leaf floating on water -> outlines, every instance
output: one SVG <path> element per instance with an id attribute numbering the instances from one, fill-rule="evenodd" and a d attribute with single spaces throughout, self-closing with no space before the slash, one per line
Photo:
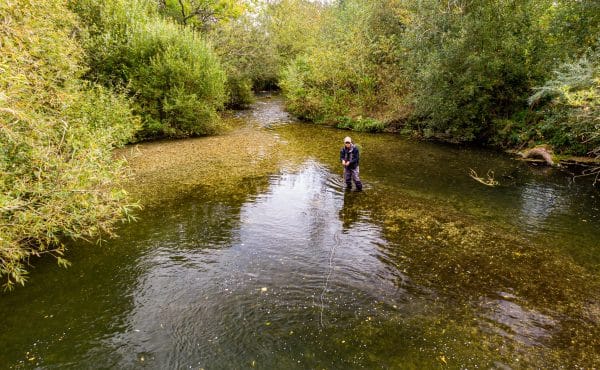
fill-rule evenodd
<path id="1" fill-rule="evenodd" d="M 443 355 L 439 357 L 440 362 L 441 362 L 445 365 L 447 365 L 447 361 L 444 355 Z"/>

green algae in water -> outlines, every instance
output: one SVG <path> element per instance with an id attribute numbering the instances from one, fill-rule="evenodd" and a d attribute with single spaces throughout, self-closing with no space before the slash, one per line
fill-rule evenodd
<path id="1" fill-rule="evenodd" d="M 343 193 L 338 151 L 347 132 L 305 124 L 275 125 L 262 129 L 253 112 L 230 124 L 235 129 L 221 136 L 141 145 L 123 150 L 133 170 L 128 190 L 147 207 L 139 213 L 139 222 L 123 226 L 121 238 L 89 251 L 77 244 L 72 268 L 59 272 L 39 266 L 28 288 L 3 299 L 0 309 L 6 325 L 2 341 L 11 344 L 0 352 L 2 362 L 27 367 L 27 350 L 41 368 L 76 363 L 82 365 L 140 367 L 194 366 L 209 368 L 227 364 L 237 367 L 274 368 L 504 368 L 598 368 L 599 289 L 593 262 L 576 260 L 562 244 L 572 243 L 568 232 L 550 234 L 522 227 L 530 213 L 535 216 L 546 209 L 528 208 L 523 197 L 549 190 L 547 200 L 570 196 L 527 173 L 528 169 L 494 154 L 405 142 L 391 135 L 350 134 L 362 149 L 361 174 L 365 183 L 365 193 Z M 488 189 L 468 178 L 468 168 L 508 175 L 496 189 Z M 576 224 L 588 245 L 598 243 L 585 224 Z M 329 248 L 335 236 L 344 242 L 335 250 Z M 332 273 L 328 287 L 323 286 L 328 271 Z M 544 222 L 557 222 L 549 216 Z"/>
<path id="2" fill-rule="evenodd" d="M 460 326 L 488 332 L 482 335 L 499 350 L 507 347 L 513 349 L 505 354 L 510 366 L 556 366 L 556 361 L 582 367 L 588 362 L 597 363 L 600 359 L 596 350 L 599 344 L 600 324 L 597 313 L 600 288 L 597 276 L 578 265 L 570 258 L 552 249 L 520 237 L 517 231 L 481 225 L 477 221 L 448 209 L 421 205 L 413 200 L 406 200 L 400 205 L 386 204 L 383 212 L 385 236 L 392 244 L 387 247 L 393 263 L 415 281 L 436 291 L 441 300 L 473 312 L 473 317 L 484 315 L 477 322 L 467 321 Z M 517 353 L 520 363 L 510 357 Z"/>
<path id="3" fill-rule="evenodd" d="M 422 318 L 413 318 L 414 322 L 401 318 L 389 319 L 394 333 L 404 326 L 413 327 L 419 322 L 428 328 L 426 337 L 431 341 L 440 334 L 439 343 L 446 343 L 447 335 L 462 336 L 465 343 L 486 342 L 486 346 L 460 351 L 465 346 L 449 347 L 440 355 L 428 350 L 426 355 L 417 359 L 435 364 L 466 364 L 474 352 L 487 355 L 475 356 L 473 362 L 490 366 L 496 361 L 517 366 L 524 363 L 550 365 L 559 359 L 579 364 L 579 360 L 597 362 L 595 349 L 598 345 L 598 281 L 596 276 L 553 247 L 531 240 L 509 223 L 494 220 L 493 214 L 479 206 L 459 210 L 450 202 L 409 189 L 377 183 L 377 188 L 345 207 L 340 216 L 349 225 L 358 217 L 367 213 L 382 225 L 385 237 L 389 242 L 385 249 L 389 264 L 402 271 L 414 282 L 435 292 L 443 308 L 427 326 Z M 248 183 L 259 184 L 254 190 L 259 193 L 268 189 L 268 176 L 280 173 L 282 166 L 291 172 L 303 161 L 315 157 L 333 171 L 338 167 L 337 151 L 341 145 L 335 139 L 344 133 L 326 128 L 294 124 L 270 130 L 244 127 L 226 135 L 143 147 L 143 162 L 132 161 L 132 167 L 137 176 L 133 191 L 160 202 L 170 195 L 197 191 L 209 194 L 219 194 L 242 200 L 247 196 Z M 374 182 L 374 164 L 386 166 L 386 160 L 377 156 L 387 150 L 377 135 L 355 134 L 354 140 L 360 142 L 363 153 L 363 176 L 368 184 Z M 509 314 L 520 315 L 523 322 L 534 321 L 531 327 L 512 327 L 501 321 Z M 545 326 L 540 339 L 543 346 L 520 342 L 518 338 L 533 336 L 537 326 Z M 503 162 L 489 165 L 505 169 L 497 172 L 514 172 L 513 168 Z M 497 311 L 495 316 L 481 318 L 481 311 Z M 445 154 L 435 154 L 432 160 L 440 161 Z M 372 336 L 380 335 L 380 330 L 368 329 Z M 520 363 L 511 357 L 518 352 Z M 398 143 L 400 152 L 405 144 Z"/>

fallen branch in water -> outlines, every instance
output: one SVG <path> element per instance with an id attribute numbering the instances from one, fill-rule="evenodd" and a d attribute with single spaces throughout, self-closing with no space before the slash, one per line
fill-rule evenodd
<path id="1" fill-rule="evenodd" d="M 553 160 L 551 150 L 542 146 L 539 146 L 519 153 L 523 159 L 538 159 L 542 161 L 546 164 L 550 166 L 554 166 L 556 164 Z"/>
<path id="2" fill-rule="evenodd" d="M 596 187 L 596 184 L 600 184 L 600 167 L 594 167 L 592 168 L 583 170 L 581 174 L 572 176 L 574 181 L 577 178 L 582 177 L 595 176 L 592 185 Z"/>
<path id="3" fill-rule="evenodd" d="M 498 181 L 494 180 L 494 173 L 492 170 L 488 170 L 487 175 L 486 173 L 487 179 L 484 179 L 478 176 L 474 169 L 470 169 L 470 174 L 469 176 L 475 180 L 487 186 L 493 187 L 499 185 Z"/>

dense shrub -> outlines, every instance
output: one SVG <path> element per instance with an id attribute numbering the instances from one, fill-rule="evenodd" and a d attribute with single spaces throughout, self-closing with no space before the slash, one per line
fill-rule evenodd
<path id="1" fill-rule="evenodd" d="M 289 111 L 307 120 L 334 123 L 339 127 L 360 130 L 380 130 L 382 123 L 389 128 L 454 142 L 477 142 L 506 146 L 519 146 L 548 142 L 560 152 L 579 154 L 594 152 L 598 135 L 596 125 L 598 113 L 595 109 L 591 62 L 598 58 L 597 53 L 577 63 L 564 65 L 552 78 L 550 71 L 567 58 L 571 60 L 598 48 L 596 40 L 600 26 L 600 4 L 596 1 L 493 1 L 387 0 L 376 2 L 346 0 L 334 3 L 317 18 L 320 22 L 318 37 L 308 37 L 307 48 L 296 53 L 282 73 L 280 83 L 287 98 Z M 529 105 L 527 101 L 535 86 L 543 85 L 532 99 L 537 103 Z M 576 76 L 585 80 L 584 89 L 572 84 Z M 291 34 L 289 30 L 281 28 L 274 33 Z"/>
<path id="2" fill-rule="evenodd" d="M 543 86 L 536 88 L 536 93 L 529 98 L 530 105 L 539 105 L 544 117 L 538 124 L 540 136 L 535 139 L 551 143 L 557 151 L 566 153 L 582 155 L 600 152 L 600 49 L 582 57 L 574 62 L 566 63 L 555 69 L 553 78 L 548 80 Z"/>
<path id="3" fill-rule="evenodd" d="M 79 79 L 83 71 L 81 64 L 82 52 L 71 35 L 78 26 L 74 16 L 65 7 L 62 1 L 40 1 L 0 2 L 0 136 L 0 276 L 7 288 L 24 283 L 29 258 L 46 252 L 56 256 L 60 264 L 67 264 L 62 257 L 64 250 L 62 243 L 64 237 L 92 239 L 103 233 L 110 233 L 115 222 L 129 215 L 125 192 L 117 185 L 123 174 L 122 165 L 112 159 L 111 148 L 129 140 L 139 124 L 132 114 L 127 99 L 103 88 L 85 84 Z"/>
<path id="4" fill-rule="evenodd" d="M 71 0 L 71 6 L 80 16 L 87 29 L 81 34 L 90 68 L 86 78 L 101 83 L 106 86 L 126 88 L 134 100 L 135 111 L 142 117 L 143 129 L 139 135 L 142 139 L 156 137 L 179 137 L 210 134 L 219 130 L 220 124 L 216 111 L 222 107 L 225 101 L 225 76 L 218 59 L 211 48 L 197 32 L 192 29 L 161 18 L 154 2 L 141 0 L 111 0 L 100 3 L 89 0 Z"/>
<path id="5" fill-rule="evenodd" d="M 301 54 L 284 70 L 280 84 L 288 100 L 288 108 L 295 114 L 312 121 L 333 123 L 341 127 L 359 130 L 381 130 L 381 122 L 399 119 L 407 109 L 402 103 L 404 92 L 403 77 L 399 65 L 398 40 L 393 31 L 403 28 L 396 18 L 388 19 L 387 14 L 381 10 L 386 6 L 394 7 L 389 1 L 375 4 L 356 1 L 347 1 L 329 10 L 322 18 L 321 32 L 318 45 Z"/>
<path id="6" fill-rule="evenodd" d="M 413 119 L 416 127 L 427 135 L 453 141 L 485 140 L 494 134 L 493 119 L 506 119 L 525 107 L 532 83 L 539 79 L 542 75 L 545 52 L 542 41 L 542 32 L 537 21 L 545 9 L 551 5 L 549 1 L 534 2 L 486 1 L 482 0 L 450 3 L 443 7 L 439 0 L 426 0 L 410 6 L 412 17 L 403 39 L 406 48 L 411 80 L 414 111 Z"/>
<path id="7" fill-rule="evenodd" d="M 568 61 L 574 58 L 583 56 L 589 48 L 597 47 L 598 38 L 600 34 L 600 2 L 596 0 L 583 0 L 573 1 L 562 0 L 558 1 L 554 1 L 545 16 L 541 18 L 541 22 L 547 23 L 545 39 L 554 52 L 554 60 Z"/>
<path id="8" fill-rule="evenodd" d="M 228 98 L 227 105 L 234 108 L 243 107 L 253 102 L 254 98 L 253 91 L 276 85 L 277 75 L 277 67 L 275 63 L 273 45 L 270 41 L 263 23 L 259 23 L 248 15 L 216 27 L 209 35 L 215 49 L 221 60 L 227 76 L 226 89 Z"/>

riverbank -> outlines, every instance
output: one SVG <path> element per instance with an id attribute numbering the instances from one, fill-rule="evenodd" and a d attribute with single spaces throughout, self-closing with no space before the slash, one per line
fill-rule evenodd
<path id="1" fill-rule="evenodd" d="M 524 150 L 505 150 L 509 155 L 513 156 L 516 160 L 525 161 L 534 165 L 550 166 L 559 168 L 569 174 L 573 179 L 578 178 L 591 178 L 593 186 L 597 185 L 600 174 L 600 157 L 586 157 L 562 155 L 554 155 L 548 146 L 537 146 L 537 147 Z"/>

